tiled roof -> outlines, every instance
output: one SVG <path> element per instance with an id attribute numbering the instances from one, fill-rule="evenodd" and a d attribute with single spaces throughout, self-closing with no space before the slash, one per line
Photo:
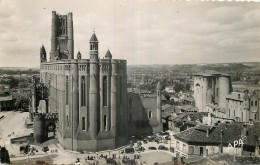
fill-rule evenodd
<path id="1" fill-rule="evenodd" d="M 248 97 L 244 95 L 248 95 L 242 92 L 233 92 L 226 96 L 227 99 L 237 100 L 242 101 L 245 100 L 243 99 Z"/>
<path id="2" fill-rule="evenodd" d="M 218 145 L 222 144 L 226 147 L 229 143 L 233 144 L 235 140 L 238 140 L 242 138 L 243 124 L 241 123 L 237 123 L 233 123 L 228 125 L 221 125 L 217 127 L 204 125 L 200 125 L 189 129 L 174 135 L 176 139 L 187 142 L 188 143 L 202 143 L 206 145 Z M 246 145 L 255 145 L 255 141 L 251 131 L 244 141 L 245 146 Z M 209 135 L 207 138 L 207 129 L 209 131 Z"/>
<path id="3" fill-rule="evenodd" d="M 176 106 L 176 108 L 178 108 L 182 110 L 188 111 L 189 110 L 198 110 L 198 108 L 191 105 L 184 105 L 180 106 Z"/>
<path id="4" fill-rule="evenodd" d="M 162 115 L 163 119 L 164 118 L 171 116 L 171 115 L 174 111 L 174 109 L 175 105 L 172 105 L 166 104 L 167 106 L 168 107 L 161 110 L 163 110 Z"/>
<path id="5" fill-rule="evenodd" d="M 251 95 L 251 97 L 257 96 L 256 97 L 260 98 L 260 90 L 254 90 Z"/>
<path id="6" fill-rule="evenodd" d="M 166 104 L 162 106 L 162 110 L 164 110 L 174 105 Z"/>
<path id="7" fill-rule="evenodd" d="M 204 76 L 208 76 L 221 75 L 222 73 L 212 70 L 206 70 L 202 72 L 200 72 L 194 75 Z"/>
<path id="8" fill-rule="evenodd" d="M 193 121 L 186 121 L 185 124 L 188 125 L 196 126 L 199 122 Z"/>
<path id="9" fill-rule="evenodd" d="M 219 107 L 218 105 L 214 104 L 208 104 L 206 105 L 220 112 L 225 113 L 226 113 L 226 108 Z"/>
<path id="10" fill-rule="evenodd" d="M 207 116 L 208 114 L 208 112 L 200 112 L 198 113 L 194 112 L 196 113 L 192 112 L 186 112 L 179 114 L 175 119 L 174 117 L 173 121 L 177 121 L 181 120 L 183 121 L 187 121 L 188 117 L 189 114 L 191 121 L 195 121 L 199 119 L 199 120 L 203 120 L 202 119 L 203 116 Z M 216 116 L 212 114 L 211 114 L 211 116 Z"/>
<path id="11" fill-rule="evenodd" d="M 142 97 L 141 100 L 145 109 L 152 110 L 157 109 L 157 97 Z"/>
<path id="12" fill-rule="evenodd" d="M 192 98 L 190 97 L 184 97 L 184 100 L 191 101 L 189 102 L 193 102 L 196 101 Z"/>

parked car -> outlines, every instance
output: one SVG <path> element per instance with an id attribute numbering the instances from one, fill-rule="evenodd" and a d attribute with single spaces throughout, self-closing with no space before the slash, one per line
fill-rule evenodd
<path id="1" fill-rule="evenodd" d="M 164 136 L 165 135 L 169 135 L 169 132 L 160 132 L 159 135 Z"/>
<path id="2" fill-rule="evenodd" d="M 158 150 L 168 150 L 168 147 L 163 146 L 165 145 L 160 145 L 158 148 Z"/>
<path id="3" fill-rule="evenodd" d="M 148 142 L 145 138 L 143 141 L 144 144 L 147 144 Z"/>
<path id="4" fill-rule="evenodd" d="M 170 136 L 166 136 L 165 139 L 166 140 L 171 140 L 171 137 Z"/>
<path id="5" fill-rule="evenodd" d="M 146 149 L 143 147 L 138 147 L 137 146 L 136 151 L 144 151 Z"/>
<path id="6" fill-rule="evenodd" d="M 134 151 L 135 153 L 134 148 L 130 147 L 126 148 L 125 149 L 125 153 L 134 153 Z"/>
<path id="7" fill-rule="evenodd" d="M 157 148 L 152 146 L 148 148 L 150 149 L 148 150 L 157 150 Z"/>
<path id="8" fill-rule="evenodd" d="M 42 148 L 42 151 L 45 152 L 49 151 L 49 150 L 48 146 L 46 146 Z"/>

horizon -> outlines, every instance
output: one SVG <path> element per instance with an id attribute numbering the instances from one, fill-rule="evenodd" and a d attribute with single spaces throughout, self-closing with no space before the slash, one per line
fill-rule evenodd
<path id="1" fill-rule="evenodd" d="M 240 64 L 255 63 L 260 63 L 260 62 L 232 62 L 228 63 L 201 63 L 185 64 L 132 64 L 128 65 L 127 63 L 127 66 L 151 66 L 158 65 L 156 66 L 163 65 L 168 65 L 172 66 L 177 65 L 209 65 L 213 64 L 216 65 L 220 64 L 218 65 L 225 64 Z M 20 68 L 35 69 L 40 69 L 40 66 L 36 66 L 32 67 L 28 66 L 10 66 L 4 67 L 6 66 L 0 66 L 0 68 Z"/>
<path id="2" fill-rule="evenodd" d="M 17 0 L 12 1 L 4 0 L 0 0 L 0 26 L 0 48 L 0 67 L 39 67 L 40 63 L 40 46 L 45 45 L 48 60 L 49 60 L 51 29 L 51 11 L 55 10 L 59 14 L 63 15 L 73 11 L 74 35 L 74 57 L 79 49 L 84 59 L 89 59 L 89 40 L 94 28 L 100 44 L 99 57 L 103 58 L 108 48 L 111 52 L 114 59 L 126 59 L 128 66 L 135 65 L 179 65 L 235 63 L 260 62 L 258 52 L 260 52 L 260 23 L 255 20 L 260 20 L 259 3 L 249 3 L 243 6 L 236 2 L 139 2 L 111 1 L 82 1 L 72 2 L 67 0 L 54 2 L 50 0 L 45 1 L 33 0 L 29 0 L 25 3 Z"/>

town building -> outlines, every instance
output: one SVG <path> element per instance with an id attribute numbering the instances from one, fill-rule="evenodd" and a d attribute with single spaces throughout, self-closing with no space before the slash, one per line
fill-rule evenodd
<path id="1" fill-rule="evenodd" d="M 234 155 L 242 155 L 248 152 L 255 152 L 256 139 L 255 140 L 253 130 L 254 125 L 245 125 L 241 123 L 235 122 L 231 124 L 222 124 L 218 126 L 198 125 L 174 135 L 174 146 L 176 147 L 176 151 L 178 155 L 186 157 L 195 156 L 202 156 L 207 157 L 208 155 L 212 155 L 224 153 Z M 234 141 L 237 141 L 237 145 L 234 147 Z M 260 147 L 257 145 L 258 149 Z"/>
<path id="2" fill-rule="evenodd" d="M 223 74 L 213 71 L 205 71 L 205 72 L 194 75 L 194 92 L 195 106 L 199 108 L 199 112 L 205 112 L 207 111 L 206 106 L 208 104 L 215 104 L 222 108 L 226 108 L 226 96 L 232 91 L 231 78 L 229 75 Z"/>
<path id="3" fill-rule="evenodd" d="M 0 87 L 0 111 L 6 111 L 13 110 L 13 98 L 11 94 L 10 93 L 10 89 L 8 88 L 6 88 L 6 86 L 1 84 Z"/>
<path id="4" fill-rule="evenodd" d="M 250 98 L 248 94 L 243 92 L 233 92 L 226 96 L 227 109 L 226 107 L 227 113 L 227 118 L 234 119 L 235 121 L 244 122 L 248 122 L 250 118 L 250 108 L 249 104 Z M 255 110 L 254 112 L 256 112 Z"/>
<path id="5" fill-rule="evenodd" d="M 253 120 L 260 120 L 260 104 L 259 106 L 260 100 L 260 90 L 254 90 L 250 95 L 250 101 L 249 105 L 250 109 L 250 114 L 249 118 Z"/>

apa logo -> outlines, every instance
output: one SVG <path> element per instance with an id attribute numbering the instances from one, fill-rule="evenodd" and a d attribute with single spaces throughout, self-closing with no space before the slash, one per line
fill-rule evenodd
<path id="1" fill-rule="evenodd" d="M 244 144 L 242 139 L 238 139 L 240 140 L 236 140 L 232 143 L 234 144 L 233 147 L 231 143 L 229 143 L 228 148 L 228 150 L 232 148 L 235 148 L 236 146 L 240 146 Z"/>

